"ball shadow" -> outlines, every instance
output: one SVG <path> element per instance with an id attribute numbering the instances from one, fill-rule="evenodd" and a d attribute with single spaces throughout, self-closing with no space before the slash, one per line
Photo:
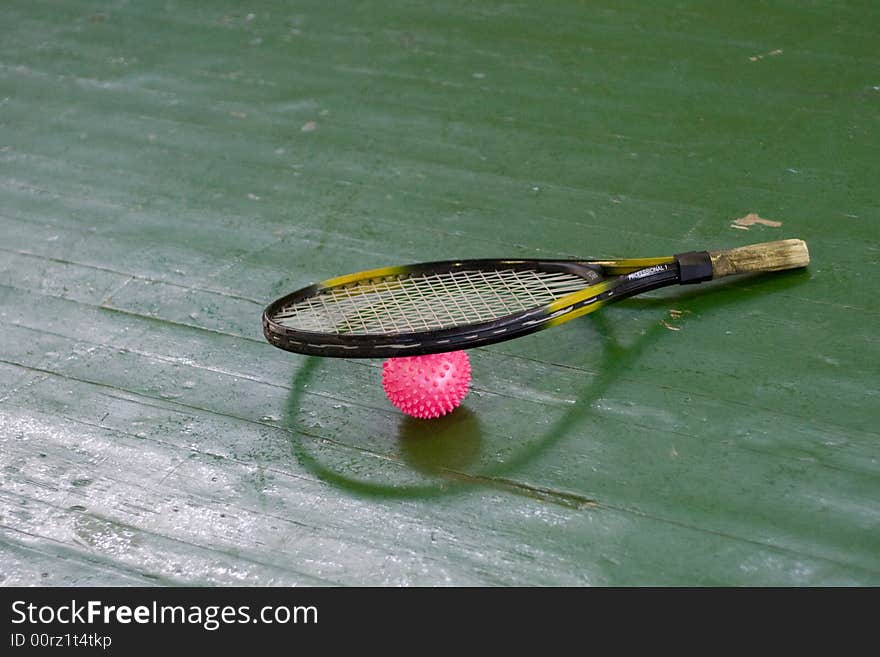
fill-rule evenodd
<path id="1" fill-rule="evenodd" d="M 481 424 L 475 413 L 467 407 L 460 407 L 454 412 L 428 422 L 405 416 L 400 423 L 398 436 L 401 457 L 409 465 L 419 471 L 440 477 L 447 470 L 460 471 L 475 463 L 481 456 L 483 441 Z"/>

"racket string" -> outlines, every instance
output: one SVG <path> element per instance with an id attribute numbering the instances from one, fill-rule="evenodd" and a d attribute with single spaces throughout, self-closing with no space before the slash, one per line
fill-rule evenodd
<path id="1" fill-rule="evenodd" d="M 502 297 L 498 288 L 492 285 L 489 279 L 483 271 L 480 271 L 481 279 L 485 284 L 487 289 L 491 290 L 494 296 L 494 301 L 490 303 L 492 308 L 502 308 L 506 307 L 506 301 L 505 297 Z M 519 298 L 515 296 L 509 298 L 520 304 L 520 310 L 528 310 Z M 497 270 L 494 274 L 498 275 Z"/>
<path id="2" fill-rule="evenodd" d="M 547 272 L 528 270 L 499 269 L 495 270 L 471 270 L 426 274 L 402 275 L 360 281 L 351 284 L 324 289 L 314 295 L 284 307 L 272 318 L 282 325 L 299 330 L 335 334 L 390 334 L 437 330 L 487 321 L 547 304 L 560 297 L 585 288 L 589 283 L 579 276 L 563 272 Z"/>

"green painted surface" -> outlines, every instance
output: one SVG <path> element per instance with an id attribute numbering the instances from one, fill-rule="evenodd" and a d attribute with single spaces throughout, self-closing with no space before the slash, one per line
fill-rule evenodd
<path id="1" fill-rule="evenodd" d="M 880 584 L 880 483 L 877 182 L 880 178 L 880 11 L 874 2 L 485 3 L 179 2 L 5 0 L 0 15 L 0 329 L 0 579 L 13 584 Z M 378 362 L 306 359 L 274 349 L 260 338 L 259 311 L 272 298 L 314 280 L 366 268 L 448 257 L 647 256 L 786 238 L 807 239 L 814 259 L 810 270 L 653 293 L 545 333 L 471 352 L 476 383 L 462 410 L 437 423 L 402 418 L 382 397 Z M 733 229 L 731 221 L 751 211 L 783 225 Z"/>

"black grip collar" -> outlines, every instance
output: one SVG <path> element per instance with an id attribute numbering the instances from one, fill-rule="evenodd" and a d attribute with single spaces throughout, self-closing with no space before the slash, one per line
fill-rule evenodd
<path id="1" fill-rule="evenodd" d="M 713 268 L 709 253 L 705 251 L 700 252 L 689 252 L 675 255 L 674 258 L 678 264 L 680 277 L 680 284 L 693 284 L 713 279 Z"/>

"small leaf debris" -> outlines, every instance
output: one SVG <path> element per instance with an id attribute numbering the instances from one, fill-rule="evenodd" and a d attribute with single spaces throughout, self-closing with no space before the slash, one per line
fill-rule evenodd
<path id="1" fill-rule="evenodd" d="M 685 314 L 690 314 L 690 310 L 668 309 L 669 319 L 673 321 L 679 319 Z M 676 331 L 680 331 L 682 327 L 675 326 L 671 324 L 667 321 L 665 319 L 661 319 L 660 322 L 663 326 L 669 330 Z"/>

